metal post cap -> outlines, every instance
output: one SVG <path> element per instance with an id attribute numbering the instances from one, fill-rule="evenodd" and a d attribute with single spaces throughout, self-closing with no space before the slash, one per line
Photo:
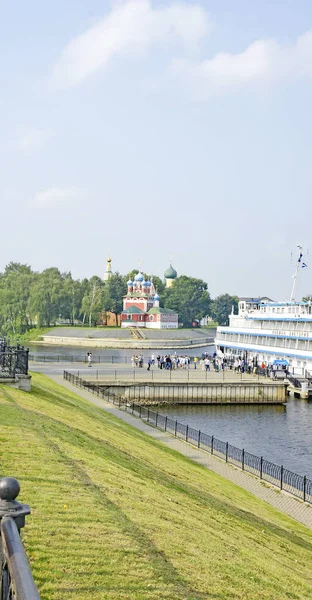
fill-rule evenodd
<path id="1" fill-rule="evenodd" d="M 18 528 L 23 527 L 25 522 L 25 515 L 30 514 L 30 508 L 28 505 L 19 503 L 15 498 L 17 497 L 20 491 L 20 485 L 17 479 L 10 477 L 5 477 L 0 480 L 0 520 L 4 517 L 9 516 L 14 518 Z"/>
<path id="2" fill-rule="evenodd" d="M 17 479 L 16 479 L 12 477 L 5 477 L 1 479 L 0 480 L 0 500 L 13 501 L 19 495 L 20 489 L 20 485 Z"/>

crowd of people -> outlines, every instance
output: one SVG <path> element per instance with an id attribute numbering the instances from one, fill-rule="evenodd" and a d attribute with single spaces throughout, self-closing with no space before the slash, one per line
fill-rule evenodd
<path id="1" fill-rule="evenodd" d="M 199 368 L 203 371 L 213 371 L 217 372 L 226 370 L 230 370 L 236 373 L 263 374 L 274 379 L 283 371 L 283 375 L 288 376 L 288 370 L 287 365 L 279 368 L 275 363 L 271 364 L 259 363 L 256 356 L 248 359 L 244 357 L 238 356 L 234 358 L 219 357 L 215 351 L 212 356 L 206 352 L 200 356 L 191 357 L 187 355 L 178 354 L 175 352 L 174 354 L 158 355 L 152 354 L 146 361 L 142 354 L 131 356 L 131 363 L 133 368 L 143 368 L 147 363 L 147 371 L 156 366 L 161 370 L 190 369 L 191 367 L 195 369 Z M 92 366 L 93 357 L 92 352 L 87 352 L 86 357 L 89 368 Z"/>
<path id="2" fill-rule="evenodd" d="M 197 369 L 198 368 L 204 371 L 208 371 L 213 370 L 217 371 L 224 369 L 225 361 L 217 357 L 216 353 L 212 356 L 205 353 L 200 357 L 191 357 L 187 355 L 178 354 L 175 352 L 174 354 L 158 355 L 153 354 L 147 358 L 147 370 L 149 370 L 153 367 L 157 367 L 161 370 L 168 370 L 183 369 L 187 370 L 191 368 Z M 143 368 L 145 361 L 143 355 L 133 355 L 131 359 L 132 368 Z"/>

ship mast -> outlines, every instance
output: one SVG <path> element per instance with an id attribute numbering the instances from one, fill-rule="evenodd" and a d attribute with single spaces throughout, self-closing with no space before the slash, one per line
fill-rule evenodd
<path id="1" fill-rule="evenodd" d="M 295 291 L 300 268 L 302 265 L 301 263 L 303 254 L 302 253 L 302 246 L 298 244 L 297 248 L 299 249 L 299 254 L 298 259 L 296 265 L 296 269 L 294 274 L 292 277 L 293 281 L 290 300 L 291 301 L 295 302 Z"/>

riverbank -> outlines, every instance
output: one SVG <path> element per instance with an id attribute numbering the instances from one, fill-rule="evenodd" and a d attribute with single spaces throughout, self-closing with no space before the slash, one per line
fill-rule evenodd
<path id="1" fill-rule="evenodd" d="M 62 346 L 73 347 L 96 348 L 121 349 L 146 350 L 168 349 L 173 350 L 183 349 L 202 348 L 206 346 L 214 346 L 214 338 L 204 338 L 200 341 L 195 339 L 191 340 L 175 340 L 162 338 L 157 340 L 145 339 L 147 340 L 137 339 L 124 340 L 111 338 L 80 338 L 52 336 L 51 335 L 47 336 L 43 335 L 41 341 L 37 340 L 33 341 L 39 346 L 41 345 Z"/>
<path id="2" fill-rule="evenodd" d="M 28 394 L 0 386 L 2 473 L 16 476 L 21 481 L 22 491 L 20 501 L 30 503 L 32 510 L 23 534 L 34 575 L 41 595 L 47 600 L 56 600 L 65 596 L 70 600 L 81 600 L 91 594 L 94 600 L 128 598 L 143 600 L 194 598 L 202 600 L 211 596 L 224 600 L 290 600 L 307 600 L 311 590 L 310 562 L 312 557 L 312 532 L 237 486 L 188 459 L 106 411 L 94 406 L 71 391 L 39 375 L 33 375 L 33 391 Z"/>
<path id="3" fill-rule="evenodd" d="M 10 341 L 12 345 L 20 344 L 26 346 L 31 343 L 39 348 L 43 346 L 75 348 L 109 349 L 150 350 L 171 350 L 201 348 L 214 345 L 215 328 L 192 329 L 156 330 L 138 330 L 122 329 L 118 327 L 95 327 L 61 326 L 53 327 L 35 328 L 20 336 L 12 335 Z"/>
<path id="4" fill-rule="evenodd" d="M 248 452 L 263 458 L 278 465 L 282 465 L 288 470 L 299 474 L 312 480 L 312 450 L 311 446 L 312 408 L 312 403 L 289 395 L 285 404 L 274 405 L 264 404 L 200 404 L 188 405 L 170 404 L 161 402 L 159 411 L 168 417 L 192 428 L 204 432 L 239 448 L 243 448 Z M 87 365 L 80 362 L 73 362 L 73 356 L 58 356 L 59 361 L 52 363 L 53 356 L 40 356 L 40 361 L 36 363 L 31 362 L 31 370 L 52 376 L 57 375 L 62 376 L 65 370 L 70 371 L 74 369 L 81 374 Z M 97 370 L 101 370 L 105 364 L 105 370 L 109 370 L 113 379 L 117 378 L 117 371 L 119 367 L 131 372 L 131 352 L 125 353 L 120 352 L 115 356 L 97 356 L 97 362 L 89 371 L 93 371 L 95 378 Z M 144 369 L 136 369 L 136 374 L 139 381 Z M 243 374 L 236 374 L 239 381 Z M 205 379 L 207 374 L 199 371 Z M 223 373 L 216 374 L 223 379 Z M 164 372 L 165 376 L 171 373 Z M 190 373 L 195 369 L 191 368 Z"/>
<path id="5" fill-rule="evenodd" d="M 176 369 L 172 370 L 160 369 L 153 367 L 149 369 L 116 364 L 113 369 L 110 365 L 99 368 L 73 369 L 68 372 L 68 376 L 77 377 L 83 386 L 87 386 L 100 390 L 108 390 L 113 394 L 128 401 L 148 406 L 162 404 L 172 405 L 229 404 L 284 404 L 287 400 L 287 385 L 281 381 L 275 381 L 258 375 L 240 374 L 231 371 L 209 372 L 198 369 Z"/>

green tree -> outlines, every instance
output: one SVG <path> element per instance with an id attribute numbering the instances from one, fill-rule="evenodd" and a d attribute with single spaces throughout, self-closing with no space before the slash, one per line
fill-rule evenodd
<path id="1" fill-rule="evenodd" d="M 211 305 L 210 314 L 213 318 L 219 325 L 228 325 L 229 321 L 228 316 L 232 311 L 232 307 L 234 307 L 234 311 L 237 312 L 238 304 L 238 297 L 227 294 L 223 294 L 216 297 L 213 301 Z"/>
<path id="2" fill-rule="evenodd" d="M 90 328 L 92 325 L 92 323 L 96 323 L 103 308 L 104 284 L 102 280 L 97 276 L 93 276 L 89 281 L 82 299 L 81 309 L 83 314 L 83 324 L 87 316 L 88 317 L 88 321 Z"/>
<path id="3" fill-rule="evenodd" d="M 31 326 L 29 316 L 28 310 L 27 310 L 31 287 L 35 279 L 35 275 L 32 271 L 30 266 L 14 262 L 10 262 L 6 267 L 4 272 L 0 277 L 0 327 L 3 334 L 18 333 L 23 334 Z"/>
<path id="4" fill-rule="evenodd" d="M 80 317 L 82 300 L 86 290 L 86 286 L 82 285 L 84 284 L 78 280 L 74 280 L 70 272 L 63 274 L 64 292 L 60 310 L 62 317 L 70 320 L 72 326 L 75 324 L 75 320 L 79 315 Z"/>
<path id="5" fill-rule="evenodd" d="M 34 321 L 40 326 L 51 326 L 59 317 L 65 302 L 64 277 L 56 267 L 52 267 L 43 271 L 37 278 L 31 289 L 28 305 L 29 315 L 30 313 L 33 323 Z"/>
<path id="6" fill-rule="evenodd" d="M 159 276 L 152 275 L 151 278 L 152 276 L 154 286 L 160 296 L 162 296 L 165 290 L 165 285 L 163 281 L 161 280 Z"/>
<path id="7" fill-rule="evenodd" d="M 176 279 L 171 287 L 166 289 L 163 295 L 164 307 L 166 308 L 175 310 L 179 315 L 179 321 L 183 323 L 184 326 L 189 327 L 191 326 L 194 319 L 200 319 L 210 313 L 209 312 L 211 301 L 207 284 L 202 280 L 182 275 Z"/>
<path id="8" fill-rule="evenodd" d="M 312 302 L 312 294 L 310 294 L 308 295 L 303 297 L 302 300 L 304 302 Z"/>
<path id="9" fill-rule="evenodd" d="M 115 316 L 116 322 L 116 326 L 118 323 L 118 314 L 122 313 L 123 305 L 123 297 L 127 292 L 127 287 L 126 280 L 128 279 L 116 271 L 105 284 L 104 288 L 103 305 L 103 309 L 107 312 L 112 312 Z"/>

